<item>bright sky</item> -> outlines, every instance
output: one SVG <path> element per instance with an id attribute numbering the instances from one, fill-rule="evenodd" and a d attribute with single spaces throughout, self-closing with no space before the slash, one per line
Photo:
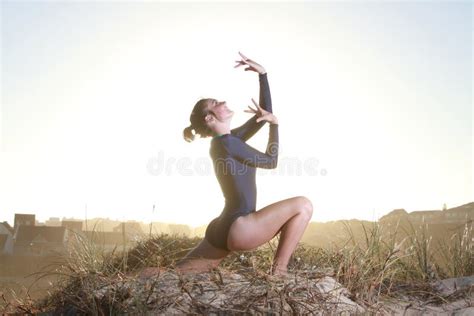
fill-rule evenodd
<path id="1" fill-rule="evenodd" d="M 403 2 L 265 3 L 241 4 L 219 3 L 97 2 L 2 2 L 1 84 L 0 221 L 7 220 L 13 224 L 13 213 L 35 213 L 41 222 L 52 216 L 84 218 L 87 204 L 87 217 L 107 217 L 122 220 L 177 222 L 195 226 L 206 224 L 221 212 L 224 202 L 209 156 L 209 138 L 187 143 L 182 137 L 182 129 L 189 125 L 189 115 L 196 101 L 205 96 L 224 100 L 235 113 L 231 128 L 241 125 L 251 114 L 244 112 L 252 97 L 258 98 L 258 74 L 233 67 L 240 51 L 266 68 L 272 95 L 274 113 L 280 121 L 280 154 L 278 169 L 257 171 L 258 209 L 276 201 L 299 195 L 309 196 L 314 206 L 313 222 L 352 218 L 375 220 L 397 207 L 410 211 L 452 207 L 473 201 L 472 136 L 472 4 L 468 2 Z M 268 125 L 248 142 L 263 152 L 268 138 Z"/>

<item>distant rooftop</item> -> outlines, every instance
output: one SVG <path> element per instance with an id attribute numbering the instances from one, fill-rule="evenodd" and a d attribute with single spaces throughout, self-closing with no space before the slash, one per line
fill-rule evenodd
<path id="1" fill-rule="evenodd" d="M 60 226 L 56 227 L 44 226 L 26 226 L 20 225 L 15 238 L 16 242 L 30 242 L 41 237 L 48 242 L 63 242 L 66 228 Z"/>

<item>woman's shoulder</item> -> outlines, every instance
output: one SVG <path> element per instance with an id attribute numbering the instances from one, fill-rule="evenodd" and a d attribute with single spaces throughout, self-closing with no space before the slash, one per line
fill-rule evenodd
<path id="1" fill-rule="evenodd" d="M 237 141 L 241 140 L 239 138 L 231 134 L 226 134 L 219 136 L 215 137 L 211 140 L 210 151 L 215 153 L 222 152 L 228 152 L 228 148 L 236 141 Z"/>
<path id="2" fill-rule="evenodd" d="M 217 136 L 214 136 L 211 141 L 211 146 L 219 146 L 219 145 L 228 143 L 233 140 L 232 139 L 236 138 L 233 134 L 229 133 L 230 134 L 225 134 Z"/>

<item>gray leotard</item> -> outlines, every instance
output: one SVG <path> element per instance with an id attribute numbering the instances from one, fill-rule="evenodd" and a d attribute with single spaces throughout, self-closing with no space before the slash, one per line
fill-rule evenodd
<path id="1" fill-rule="evenodd" d="M 206 230 L 205 238 L 216 247 L 227 250 L 227 237 L 229 228 L 233 221 L 239 217 L 256 211 L 256 200 L 257 194 L 255 177 L 257 168 L 271 169 L 276 167 L 278 158 L 278 124 L 270 124 L 268 144 L 265 153 L 261 152 L 247 144 L 246 141 L 251 137 L 264 125 L 265 121 L 256 122 L 257 114 L 241 126 L 233 129 L 230 134 L 226 134 L 214 137 L 211 141 L 211 146 L 209 152 L 212 158 L 214 170 L 225 199 L 225 205 L 220 215 L 211 221 Z M 267 74 L 259 74 L 260 92 L 259 105 L 268 112 L 272 112 L 271 97 L 267 78 Z"/>

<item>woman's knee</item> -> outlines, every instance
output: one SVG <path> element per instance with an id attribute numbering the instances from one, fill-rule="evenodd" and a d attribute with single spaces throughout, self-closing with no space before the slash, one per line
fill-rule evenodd
<path id="1" fill-rule="evenodd" d="M 302 213 L 308 217 L 308 219 L 311 219 L 313 212 L 313 205 L 311 201 L 308 197 L 304 196 L 300 196 L 298 197 L 299 203 L 299 205 Z"/>

